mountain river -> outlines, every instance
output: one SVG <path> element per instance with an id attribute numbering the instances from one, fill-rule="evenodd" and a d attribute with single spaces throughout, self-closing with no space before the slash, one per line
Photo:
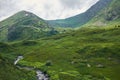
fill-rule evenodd
<path id="1" fill-rule="evenodd" d="M 15 64 L 17 68 L 18 67 L 20 69 L 31 70 L 35 70 L 36 72 L 36 74 L 37 80 L 49 80 L 49 79 L 48 75 L 44 73 L 40 70 L 34 68 L 28 67 L 25 66 L 25 67 L 18 66 L 17 64 L 22 58 L 23 60 L 23 56 L 18 56 L 16 60 L 14 62 L 14 66 Z"/>

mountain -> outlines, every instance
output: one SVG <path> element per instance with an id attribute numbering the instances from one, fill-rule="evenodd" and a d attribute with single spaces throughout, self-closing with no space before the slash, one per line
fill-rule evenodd
<path id="1" fill-rule="evenodd" d="M 1 22 L 0 23 L 0 41 L 10 41 L 19 40 L 34 39 L 40 38 L 44 36 L 48 36 L 54 34 L 55 34 L 58 32 L 54 30 L 54 28 L 49 27 L 49 26 L 46 22 L 46 21 L 40 18 L 32 13 L 25 11 L 21 11 L 12 16 L 8 18 Z"/>
<path id="2" fill-rule="evenodd" d="M 119 6 L 120 2 L 117 0 L 113 0 L 109 2 L 111 0 L 100 0 L 97 4 L 101 2 L 106 2 L 105 6 L 101 9 L 102 4 L 98 6 L 98 5 L 90 8 L 93 9 L 98 9 L 94 11 L 96 15 L 92 16 L 92 17 L 89 21 L 88 20 L 84 26 L 90 26 L 88 27 L 81 27 L 80 29 L 72 30 L 69 31 L 65 33 L 60 34 L 56 34 L 58 32 L 53 28 L 49 27 L 49 24 L 44 20 L 38 17 L 32 13 L 25 11 L 23 11 L 19 12 L 5 20 L 1 22 L 0 23 L 0 41 L 15 41 L 13 42 L 0 42 L 0 80 L 37 80 L 38 78 L 38 74 L 36 74 L 35 70 L 40 70 L 45 73 L 46 73 L 50 80 L 120 80 L 120 75 L 119 77 L 120 69 L 120 26 L 115 24 L 119 24 L 120 20 L 120 10 L 119 12 L 120 7 Z M 17 64 L 18 65 L 14 65 L 14 62 L 18 56 L 23 56 L 23 59 L 20 60 Z M 76 16 L 72 17 L 67 19 L 72 19 Z M 88 16 L 91 16 L 92 11 L 88 14 L 91 14 Z M 98 27 L 96 27 L 92 28 L 93 25 Z M 100 9 L 96 7 L 100 7 L 101 10 L 97 10 Z M 86 20 L 89 19 L 84 16 Z M 111 27 L 107 27 L 109 25 L 110 23 Z M 49 35 L 53 35 L 54 36 L 49 36 Z M 21 41 L 16 41 L 16 40 L 20 40 Z M 74 25 L 76 26 L 78 23 Z M 101 27 L 103 26 L 107 26 L 105 27 Z M 62 24 L 62 19 L 61 22 Z M 72 20 L 71 23 L 72 25 Z M 100 24 L 97 23 L 102 23 Z M 48 36 L 46 37 L 43 36 Z M 36 38 L 41 38 L 39 39 Z M 33 40 L 30 39 L 35 39 Z"/>
<path id="3" fill-rule="evenodd" d="M 89 9 L 85 12 L 83 13 L 69 18 L 57 20 L 51 20 L 47 22 L 52 26 L 55 27 L 57 26 L 58 28 L 58 26 L 61 27 L 77 27 L 81 26 L 85 24 L 98 14 L 101 10 L 107 7 L 112 1 L 113 0 L 101 0 L 99 1 Z"/>
<path id="4" fill-rule="evenodd" d="M 120 1 L 118 0 L 112 0 L 112 2 L 106 7 L 102 10 L 89 22 L 88 23 L 87 25 L 90 26 L 106 26 L 106 25 L 110 26 L 114 25 L 119 26 L 120 24 L 119 25 L 120 21 Z"/>

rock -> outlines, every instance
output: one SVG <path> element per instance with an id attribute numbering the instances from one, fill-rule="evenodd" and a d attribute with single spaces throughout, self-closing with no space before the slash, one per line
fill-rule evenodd
<path id="1" fill-rule="evenodd" d="M 104 65 L 100 64 L 99 64 L 95 66 L 99 68 L 104 68 Z"/>
<path id="2" fill-rule="evenodd" d="M 87 64 L 87 67 L 91 67 L 91 65 L 89 64 Z"/>

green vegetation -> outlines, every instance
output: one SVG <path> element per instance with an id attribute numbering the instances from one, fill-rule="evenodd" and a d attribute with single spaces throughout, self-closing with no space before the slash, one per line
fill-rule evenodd
<path id="1" fill-rule="evenodd" d="M 69 18 L 57 20 L 52 20 L 48 21 L 49 25 L 53 27 L 70 27 L 74 28 L 79 27 L 89 22 L 89 20 L 90 22 L 92 18 L 93 20 L 94 16 L 96 19 L 96 17 L 100 12 L 101 14 L 101 10 L 105 11 L 103 9 L 107 8 L 105 7 L 107 6 L 115 0 L 99 0 L 101 1 L 99 1 L 89 9 L 85 12 L 81 14 L 79 14 L 75 16 Z M 112 11 L 114 9 L 113 7 Z M 117 14 L 115 15 L 120 15 L 118 14 Z M 101 16 L 102 15 L 98 16 L 101 17 Z M 115 2 L 114 4 L 116 4 Z M 118 5 L 120 5 L 119 3 Z M 117 11 L 119 11 L 118 9 Z M 117 1 L 119 0 L 116 0 Z"/>
<path id="2" fill-rule="evenodd" d="M 9 80 L 7 79 L 12 80 L 19 80 L 17 79 L 22 80 L 36 80 L 35 73 L 36 72 L 32 71 L 21 70 L 17 68 L 13 65 L 13 62 L 8 59 L 3 57 L 3 55 L 2 57 L 0 52 L 0 80 Z"/>
<path id="3" fill-rule="evenodd" d="M 1 22 L 0 23 L 0 76 L 0 80 L 37 80 L 36 78 L 36 74 L 34 70 L 24 69 L 27 67 L 30 68 L 38 69 L 46 73 L 50 76 L 50 80 L 120 80 L 119 72 L 120 70 L 120 26 L 119 21 L 120 23 L 119 6 L 120 2 L 117 0 L 100 0 L 97 4 L 92 7 L 86 12 L 76 16 L 64 20 L 50 21 L 50 24 L 55 25 L 54 27 L 49 27 L 48 23 L 44 20 L 31 13 L 24 11 L 22 11 Z M 16 57 L 22 55 L 24 58 L 19 61 L 17 65 L 13 64 L 16 59 Z M 61 28 L 65 26 L 68 27 L 73 27 L 80 26 L 83 25 L 83 27 L 74 29 L 72 28 Z M 25 67 L 25 68 L 20 68 L 20 66 Z M 58 23 L 57 25 L 56 27 L 56 23 Z"/>
<path id="4" fill-rule="evenodd" d="M 82 26 L 90 26 L 88 27 L 93 26 L 99 26 L 100 27 L 108 25 L 109 27 L 114 25 L 119 26 L 120 20 L 120 10 L 119 10 L 120 8 L 119 4 L 120 6 L 120 1 L 118 0 L 112 0 L 112 2 L 106 7 L 102 10 L 93 18 L 91 19 L 93 20 L 91 20 L 86 24 Z"/>
<path id="5" fill-rule="evenodd" d="M 5 20 L 1 22 L 0 23 L 0 41 L 8 41 L 23 40 L 27 40 L 31 39 L 32 40 L 44 37 L 45 36 L 50 36 L 58 33 L 58 31 L 57 31 L 53 28 L 49 27 L 49 26 L 46 21 L 38 17 L 32 13 L 24 11 L 20 11 L 22 12 L 19 12 Z"/>
<path id="6" fill-rule="evenodd" d="M 71 33 L 67 33 L 55 35 L 51 37 L 41 38 L 43 39 L 37 40 L 29 40 L 17 42 L 7 43 L 1 43 L 0 45 L 7 45 L 10 49 L 10 51 L 8 52 L 1 50 L 2 53 L 1 54 L 8 58 L 12 59 L 10 60 L 13 61 L 18 55 L 22 55 L 25 57 L 19 63 L 19 65 L 24 66 L 34 67 L 46 72 L 50 75 L 50 79 L 53 80 L 79 80 L 118 80 L 120 79 L 119 75 L 120 65 L 119 61 L 120 59 L 120 52 L 119 54 L 120 48 L 120 38 L 119 40 L 120 34 L 120 28 L 118 27 L 112 27 L 110 28 L 82 28 L 76 31 L 74 31 Z M 10 56 L 5 56 L 8 55 Z"/>

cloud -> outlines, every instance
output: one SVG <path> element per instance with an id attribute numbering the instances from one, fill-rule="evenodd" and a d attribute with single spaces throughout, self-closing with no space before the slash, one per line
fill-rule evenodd
<path id="1" fill-rule="evenodd" d="M 61 4 L 65 7 L 70 8 L 74 9 L 73 8 L 81 6 L 81 1 L 79 0 L 60 0 Z"/>
<path id="2" fill-rule="evenodd" d="M 22 10 L 26 10 L 32 12 L 40 17 L 44 19 L 50 20 L 51 19 L 61 19 L 66 18 L 71 16 L 76 15 L 80 13 L 84 12 L 99 0 L 51 0 L 53 1 L 49 0 L 0 0 L 0 20 L 6 19 L 5 18 L 10 16 L 17 12 Z"/>

